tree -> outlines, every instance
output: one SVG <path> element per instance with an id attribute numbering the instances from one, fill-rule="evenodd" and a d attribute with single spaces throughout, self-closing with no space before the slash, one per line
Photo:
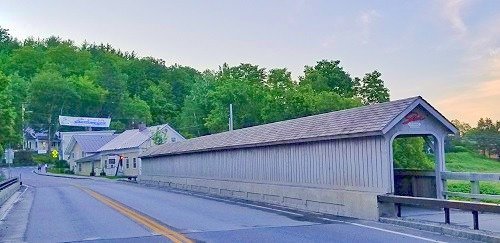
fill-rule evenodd
<path id="1" fill-rule="evenodd" d="M 5 66 L 5 73 L 9 75 L 16 73 L 22 77 L 28 79 L 32 78 L 43 66 L 45 63 L 45 56 L 42 50 L 39 46 L 26 46 L 13 50 L 11 55 Z"/>
<path id="2" fill-rule="evenodd" d="M 262 124 L 261 112 L 263 105 L 264 95 L 264 91 L 262 87 L 263 80 L 265 76 L 265 71 L 257 66 L 249 64 L 242 64 L 238 66 L 230 67 L 224 64 L 216 75 L 216 80 L 214 89 L 209 91 L 208 96 L 212 104 L 212 109 L 204 122 L 210 132 L 219 132 L 228 130 L 228 123 L 229 105 L 233 103 L 234 111 L 233 119 L 235 128 L 240 128 Z"/>
<path id="3" fill-rule="evenodd" d="M 58 72 L 54 70 L 44 70 L 33 77 L 29 91 L 28 100 L 28 107 L 32 112 L 30 118 L 31 124 L 35 127 L 48 130 L 49 144 L 48 151 L 50 151 L 52 138 L 57 126 L 58 115 L 63 114 L 63 111 L 70 110 L 79 103 L 79 96 L 69 80 L 65 78 Z"/>
<path id="4" fill-rule="evenodd" d="M 488 155 L 495 154 L 500 155 L 500 120 L 495 123 L 489 118 L 480 118 L 478 122 L 477 127 L 471 129 L 466 135 L 467 138 L 475 142 L 477 149 L 484 155 Z"/>
<path id="5" fill-rule="evenodd" d="M 12 100 L 7 88 L 9 84 L 9 79 L 0 71 L 0 118 L 1 116 L 0 123 L 0 148 L 5 147 L 5 145 L 10 144 L 16 142 L 16 138 L 18 133 L 17 134 L 15 128 L 15 124 L 16 114 L 14 108 L 12 105 Z"/>
<path id="6" fill-rule="evenodd" d="M 153 124 L 162 124 L 170 122 L 174 120 L 176 113 L 177 108 L 173 102 L 171 87 L 168 82 L 162 82 L 158 85 L 154 84 L 150 86 L 143 92 L 142 96 L 144 100 L 149 106 L 151 111 L 152 119 Z"/>
<path id="7" fill-rule="evenodd" d="M 354 96 L 354 81 L 350 76 L 340 65 L 340 61 L 321 60 L 313 67 L 309 66 L 305 66 L 304 76 L 299 78 L 301 85 L 309 85 L 316 91 L 331 91 L 348 98 Z"/>
<path id="8" fill-rule="evenodd" d="M 137 95 L 133 97 L 126 97 L 124 101 L 120 106 L 120 114 L 117 120 L 120 120 L 126 124 L 131 127 L 135 124 L 143 123 L 148 124 L 152 123 L 152 118 L 149 106 L 145 101 L 141 100 Z"/>
<path id="9" fill-rule="evenodd" d="M 459 120 L 455 119 L 450 122 L 459 130 L 459 136 L 462 137 L 466 135 L 472 128 L 469 124 L 464 122 L 460 122 Z"/>
<path id="10" fill-rule="evenodd" d="M 100 112 L 109 92 L 95 83 L 87 76 L 74 76 L 69 79 L 69 85 L 73 87 L 74 91 L 78 94 L 78 101 L 75 105 L 71 110 L 66 110 L 66 114 L 70 115 L 81 116 L 88 116 L 92 117 Z"/>
<path id="11" fill-rule="evenodd" d="M 362 80 L 356 77 L 355 83 L 357 84 L 356 91 L 358 96 L 362 98 L 363 104 L 368 105 L 376 103 L 386 102 L 389 101 L 389 91 L 384 85 L 384 81 L 380 79 L 381 73 L 375 70 L 373 72 L 365 74 Z"/>
<path id="12" fill-rule="evenodd" d="M 431 170 L 434 168 L 434 164 L 432 160 L 428 158 L 424 152 L 425 141 L 421 138 L 417 137 L 411 137 L 407 138 L 398 138 L 394 140 L 393 145 L 393 156 L 395 165 L 394 168 L 414 169 L 427 170 Z"/>
<path id="13" fill-rule="evenodd" d="M 212 109 L 212 103 L 207 94 L 211 92 L 215 87 L 215 81 L 216 77 L 214 72 L 207 71 L 203 73 L 202 78 L 198 80 L 193 84 L 193 88 L 188 96 L 187 95 L 182 106 L 181 111 L 176 121 L 176 127 L 181 133 L 187 137 L 194 137 L 209 134 L 209 130 L 205 124 L 205 120 Z"/>

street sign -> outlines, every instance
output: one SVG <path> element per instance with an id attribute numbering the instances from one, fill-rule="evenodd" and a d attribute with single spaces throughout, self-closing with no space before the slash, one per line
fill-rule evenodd
<path id="1" fill-rule="evenodd" d="M 54 149 L 55 150 L 52 150 L 51 154 L 52 158 L 58 158 L 59 153 L 58 152 L 58 151 Z"/>
<path id="2" fill-rule="evenodd" d="M 14 155 L 14 150 L 12 149 L 6 149 L 5 152 L 5 156 L 6 162 L 7 164 L 11 164 L 13 163 Z"/>

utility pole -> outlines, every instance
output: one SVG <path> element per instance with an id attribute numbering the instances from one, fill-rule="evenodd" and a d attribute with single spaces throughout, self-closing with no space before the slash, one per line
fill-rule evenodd
<path id="1" fill-rule="evenodd" d="M 21 114 L 22 122 L 21 127 L 22 143 L 23 143 L 22 146 L 23 150 L 26 150 L 26 146 L 24 130 L 25 129 L 24 125 L 25 113 L 25 107 L 23 102 L 21 105 Z"/>
<path id="2" fill-rule="evenodd" d="M 232 131 L 233 129 L 233 107 L 231 103 L 229 106 L 229 131 Z"/>

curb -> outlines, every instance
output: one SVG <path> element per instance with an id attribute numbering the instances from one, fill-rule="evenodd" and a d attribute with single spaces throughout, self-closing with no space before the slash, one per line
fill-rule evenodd
<path id="1" fill-rule="evenodd" d="M 416 229 L 433 232 L 456 237 L 464 238 L 477 241 L 490 242 L 500 242 L 500 235 L 493 232 L 485 231 L 472 230 L 467 228 L 457 227 L 450 226 L 432 222 L 428 222 L 412 220 L 407 220 L 391 218 L 380 217 L 379 222 L 397 225 Z"/>
<path id="2" fill-rule="evenodd" d="M 47 176 L 56 177 L 72 179 L 92 179 L 90 178 L 83 177 L 69 176 L 65 175 L 61 175 L 50 173 L 38 173 L 34 170 L 33 169 L 33 173 L 38 175 Z"/>

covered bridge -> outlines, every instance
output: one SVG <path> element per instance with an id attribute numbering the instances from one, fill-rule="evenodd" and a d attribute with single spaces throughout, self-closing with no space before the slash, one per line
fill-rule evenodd
<path id="1" fill-rule="evenodd" d="M 368 219 L 377 219 L 379 215 L 377 205 L 377 195 L 394 192 L 394 175 L 392 153 L 392 142 L 398 136 L 413 136 L 428 135 L 434 138 L 433 144 L 436 157 L 436 185 L 438 192 L 442 189 L 439 171 L 445 171 L 444 154 L 444 140 L 446 136 L 457 132 L 456 128 L 428 103 L 421 96 L 394 101 L 267 124 L 195 138 L 171 144 L 166 144 L 151 148 L 142 155 L 142 173 L 139 178 L 141 183 L 172 187 L 287 206 L 305 210 Z"/>

